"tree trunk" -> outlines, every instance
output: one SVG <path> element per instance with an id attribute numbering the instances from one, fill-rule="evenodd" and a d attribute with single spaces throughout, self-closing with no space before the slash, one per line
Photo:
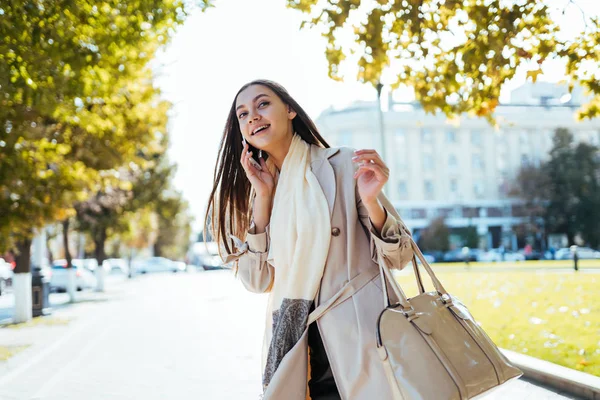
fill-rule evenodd
<path id="1" fill-rule="evenodd" d="M 67 262 L 67 285 L 66 289 L 69 296 L 69 301 L 73 304 L 76 300 L 76 282 L 77 278 L 76 276 L 76 272 L 73 268 L 71 255 L 69 247 L 69 228 L 70 222 L 69 217 L 63 221 L 63 243 L 65 254 L 65 258 Z"/>
<path id="2" fill-rule="evenodd" d="M 162 251 L 162 246 L 157 242 L 156 242 L 153 247 L 153 252 L 155 257 L 161 257 L 163 256 Z"/>
<path id="3" fill-rule="evenodd" d="M 106 258 L 105 250 L 106 234 L 106 228 L 102 227 L 95 232 L 94 239 L 95 248 L 94 252 L 98 265 L 102 265 L 103 262 Z"/>
<path id="4" fill-rule="evenodd" d="M 15 260 L 16 262 L 16 266 L 14 270 L 15 273 L 30 273 L 31 271 L 30 267 L 31 249 L 32 240 L 29 238 L 25 239 L 22 239 L 17 242 L 17 247 L 18 253 Z"/>
<path id="5" fill-rule="evenodd" d="M 15 260 L 16 264 L 13 280 L 14 294 L 15 301 L 13 323 L 19 323 L 26 322 L 32 319 L 32 281 L 30 259 L 32 238 L 18 240 L 17 245 L 18 253 Z"/>
<path id="6" fill-rule="evenodd" d="M 96 291 L 100 292 L 104 291 L 104 272 L 103 263 L 106 258 L 105 250 L 106 234 L 106 228 L 100 227 L 95 233 L 94 238 L 95 250 L 94 248 L 95 255 L 98 265 L 95 272 L 97 281 Z"/>
<path id="7" fill-rule="evenodd" d="M 67 268 L 71 268 L 72 266 L 72 259 L 69 247 L 69 237 L 68 239 L 70 221 L 69 218 L 68 218 L 63 221 L 62 226 L 63 224 L 63 243 L 65 254 L 65 258 L 67 262 Z"/>

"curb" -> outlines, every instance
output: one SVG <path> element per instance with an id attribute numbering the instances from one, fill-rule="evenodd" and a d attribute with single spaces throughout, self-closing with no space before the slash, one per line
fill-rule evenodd
<path id="1" fill-rule="evenodd" d="M 589 374 L 565 367 L 529 356 L 508 350 L 501 349 L 502 353 L 517 367 L 523 371 L 525 377 L 531 380 L 565 393 L 592 400 L 600 400 L 600 377 Z"/>

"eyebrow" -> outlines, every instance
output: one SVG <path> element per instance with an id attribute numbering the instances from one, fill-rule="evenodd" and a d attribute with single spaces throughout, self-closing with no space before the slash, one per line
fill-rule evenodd
<path id="1" fill-rule="evenodd" d="M 258 95 L 251 101 L 254 102 L 260 98 L 264 96 L 264 97 L 268 97 L 268 95 L 264 93 L 262 93 Z M 236 107 L 236 111 L 245 106 L 243 104 Z"/>

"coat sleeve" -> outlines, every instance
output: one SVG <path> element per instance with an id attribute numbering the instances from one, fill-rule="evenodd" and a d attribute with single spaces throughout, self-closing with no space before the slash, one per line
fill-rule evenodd
<path id="1" fill-rule="evenodd" d="M 371 256 L 374 262 L 378 262 L 380 253 L 386 260 L 390 268 L 395 269 L 402 269 L 413 259 L 413 253 L 410 236 L 410 232 L 403 222 L 393 206 L 382 192 L 379 196 L 379 200 L 386 212 L 386 220 L 379 234 L 374 228 L 368 214 L 368 212 L 361 199 L 357 189 L 356 188 L 357 207 L 359 218 L 368 233 L 370 237 L 370 242 Z"/>
<path id="2" fill-rule="evenodd" d="M 237 266 L 237 274 L 246 289 L 252 292 L 259 293 L 263 293 L 270 292 L 274 276 L 274 268 L 267 262 L 267 258 L 269 249 L 269 230 L 267 226 L 266 232 L 257 234 L 253 222 L 247 234 L 246 241 L 238 255 Z"/>

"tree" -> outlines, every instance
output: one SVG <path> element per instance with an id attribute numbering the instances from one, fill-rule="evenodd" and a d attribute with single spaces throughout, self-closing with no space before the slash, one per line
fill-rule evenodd
<path id="1" fill-rule="evenodd" d="M 444 217 L 438 217 L 432 221 L 428 227 L 421 231 L 421 235 L 419 241 L 419 246 L 425 251 L 440 251 L 445 252 L 450 249 L 450 230 L 446 224 Z"/>
<path id="2" fill-rule="evenodd" d="M 580 143 L 575 146 L 573 136 L 567 129 L 559 128 L 555 133 L 549 160 L 543 163 L 538 167 L 530 166 L 522 167 L 518 175 L 515 189 L 512 194 L 524 200 L 526 211 L 531 220 L 543 219 L 546 233 L 566 233 L 570 245 L 574 244 L 576 234 L 581 234 L 582 238 L 593 247 L 597 247 L 600 243 L 600 233 L 598 229 L 600 225 L 600 163 L 598 147 L 584 143 Z"/>
<path id="3" fill-rule="evenodd" d="M 148 110 L 158 104 L 142 100 L 154 94 L 143 81 L 150 76 L 146 67 L 158 48 L 167 42 L 186 14 L 186 2 L 182 0 L 159 2 L 152 0 L 132 0 L 117 2 L 105 0 L 49 0 L 43 2 L 27 0 L 4 2 L 0 7 L 0 86 L 0 225 L 0 252 L 16 246 L 19 252 L 15 278 L 26 279 L 29 271 L 29 248 L 34 230 L 50 222 L 66 219 L 76 202 L 80 202 L 93 190 L 100 171 L 114 170 L 129 162 L 142 135 L 152 134 L 151 129 L 135 129 L 144 118 L 132 118 L 132 113 L 144 112 L 154 118 Z M 197 0 L 202 8 L 207 8 L 208 2 Z M 160 118 L 164 110 L 160 106 L 155 114 Z M 18 298 L 31 298 L 29 293 Z M 141 103 L 147 110 L 137 109 Z"/>
<path id="4" fill-rule="evenodd" d="M 2 18 L 0 22 L 0 36 L 7 39 L 0 42 L 0 145 L 0 209 L 10 211 L 0 217 L 1 247 L 7 249 L 23 238 L 30 238 L 34 228 L 54 220 L 62 220 L 75 201 L 80 200 L 88 184 L 95 180 L 94 171 L 110 169 L 124 162 L 135 150 L 136 130 L 129 130 L 122 117 L 130 104 L 138 104 L 134 97 L 145 94 L 136 87 L 148 61 L 152 59 L 157 49 L 167 41 L 173 32 L 173 27 L 182 22 L 186 14 L 184 1 L 157 2 L 152 0 L 132 0 L 125 2 L 54 0 L 41 3 L 32 1 L 10 2 L 2 5 Z M 29 270 L 28 264 L 16 268 L 21 272 Z M 202 8 L 207 7 L 207 2 L 197 1 Z"/>
<path id="5" fill-rule="evenodd" d="M 567 129 L 561 128 L 556 130 L 553 140 L 553 147 L 550 152 L 550 159 L 544 166 L 549 181 L 548 200 L 548 206 L 546 209 L 546 224 L 548 232 L 565 233 L 567 236 L 569 244 L 574 244 L 574 240 L 577 230 L 576 210 L 579 201 L 577 197 L 575 188 L 579 173 L 573 151 L 573 136 Z"/>
<path id="6" fill-rule="evenodd" d="M 158 219 L 158 234 L 154 246 L 154 252 L 155 256 L 162 256 L 173 259 L 183 259 L 187 251 L 190 242 L 191 226 L 192 219 L 188 211 L 189 205 L 182 197 L 181 193 L 174 191 L 165 191 L 158 200 L 155 208 Z"/>
<path id="7" fill-rule="evenodd" d="M 600 86 L 594 74 L 600 61 L 600 17 L 582 14 L 583 23 L 580 32 L 574 37 L 567 39 L 553 17 L 559 11 L 556 7 L 577 7 L 577 0 L 571 0 L 558 6 L 550 0 L 503 1 L 499 0 L 478 1 L 472 0 L 409 0 L 345 1 L 287 0 L 288 6 L 305 14 L 304 26 L 317 27 L 328 40 L 325 52 L 329 67 L 329 77 L 338 80 L 342 79 L 343 63 L 353 61 L 357 55 L 359 69 L 357 79 L 374 87 L 381 83 L 385 71 L 391 76 L 389 84 L 394 88 L 403 85 L 414 88 L 416 98 L 427 112 L 441 112 L 452 118 L 466 112 L 491 119 L 498 102 L 502 84 L 514 76 L 518 68 L 524 67 L 534 82 L 547 66 L 544 62 L 553 59 L 561 59 L 566 63 L 565 72 L 570 88 L 578 83 L 593 94 L 594 98 L 579 111 L 579 118 L 591 118 L 600 114 Z"/>
<path id="8" fill-rule="evenodd" d="M 575 185 L 575 195 L 578 200 L 575 217 L 577 222 L 578 230 L 582 237 L 591 247 L 596 248 L 600 247 L 600 155 L 599 148 L 585 143 L 580 143 L 574 150 L 574 156 L 577 168 L 579 172 L 576 178 Z"/>

